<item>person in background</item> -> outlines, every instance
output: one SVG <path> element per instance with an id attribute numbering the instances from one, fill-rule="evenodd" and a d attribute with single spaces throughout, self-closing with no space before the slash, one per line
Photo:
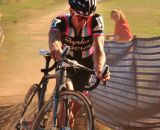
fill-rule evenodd
<path id="1" fill-rule="evenodd" d="M 115 9 L 112 12 L 111 10 L 110 17 L 111 15 L 111 20 L 113 20 L 115 24 L 114 33 L 109 35 L 106 35 L 105 38 L 106 40 L 118 42 L 127 42 L 132 40 L 133 38 L 133 36 L 128 22 L 125 15 L 124 14 L 121 10 Z"/>

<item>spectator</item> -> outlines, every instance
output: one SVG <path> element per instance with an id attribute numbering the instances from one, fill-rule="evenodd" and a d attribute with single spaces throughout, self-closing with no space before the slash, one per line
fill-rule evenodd
<path id="1" fill-rule="evenodd" d="M 106 40 L 118 42 L 127 42 L 131 40 L 132 40 L 133 36 L 128 22 L 124 14 L 121 10 L 115 9 L 113 11 L 112 10 L 110 14 L 111 16 L 111 21 L 112 19 L 115 23 L 115 25 L 114 34 L 106 35 Z"/>

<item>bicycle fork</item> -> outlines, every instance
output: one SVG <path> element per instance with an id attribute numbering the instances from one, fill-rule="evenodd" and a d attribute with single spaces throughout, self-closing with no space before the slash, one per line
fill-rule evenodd
<path id="1" fill-rule="evenodd" d="M 57 81 L 59 82 L 56 85 L 56 89 L 54 97 L 53 108 L 54 108 L 53 113 L 53 120 L 54 120 L 52 128 L 56 128 L 57 126 L 57 124 L 60 125 L 60 130 L 70 130 L 70 128 L 65 126 L 69 126 L 68 122 L 69 124 L 68 118 L 66 118 L 64 119 L 64 117 L 68 117 L 69 111 L 69 101 L 67 100 L 62 101 L 62 104 L 60 104 L 60 109 L 63 109 L 64 107 L 65 111 L 62 110 L 63 113 L 62 117 L 63 126 L 61 126 L 62 124 L 58 124 L 60 122 L 57 122 L 57 118 L 59 115 L 58 115 L 59 113 L 57 112 L 58 110 L 58 106 L 59 100 L 58 102 L 59 97 L 59 93 L 65 90 L 66 88 L 65 83 L 67 72 L 65 68 L 63 68 L 60 72 L 60 77 L 61 77 L 63 78 L 59 78 Z M 62 113 L 60 113 L 61 115 Z M 66 106 L 63 106 L 64 105 Z M 64 115 L 65 113 L 65 116 Z"/>
<path id="2" fill-rule="evenodd" d="M 69 124 L 68 118 L 65 118 L 69 116 L 69 101 L 65 99 L 65 100 L 61 102 L 60 107 L 60 111 L 58 114 L 58 105 L 59 101 L 58 103 L 59 94 L 57 98 L 57 96 L 54 97 L 54 104 L 53 102 L 54 107 L 53 114 L 53 118 L 54 122 L 53 123 L 52 130 L 54 130 L 55 127 L 55 130 L 58 126 L 59 129 L 58 130 L 71 130 L 70 128 L 69 126 L 68 128 Z M 57 120 L 59 118 L 57 118 L 59 116 L 60 118 L 61 119 Z"/>

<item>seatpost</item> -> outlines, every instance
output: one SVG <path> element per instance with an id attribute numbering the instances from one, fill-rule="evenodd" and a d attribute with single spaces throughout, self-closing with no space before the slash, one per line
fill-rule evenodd
<path id="1" fill-rule="evenodd" d="M 48 70 L 49 66 L 49 64 L 51 59 L 52 58 L 48 55 L 43 57 L 45 57 L 46 64 L 45 65 L 45 70 L 47 71 L 44 71 L 44 77 L 43 77 L 41 82 L 40 83 L 40 89 L 38 90 L 39 92 L 39 96 L 38 97 L 40 102 L 39 103 L 39 111 L 41 109 L 44 103 L 44 99 L 46 90 L 47 89 L 48 79 L 44 78 L 46 74 L 47 76 L 49 72 Z"/>
<path id="2" fill-rule="evenodd" d="M 51 60 L 51 56 L 45 56 L 45 62 L 46 60 L 45 69 L 48 70 L 50 61 Z M 48 71 L 44 71 L 44 74 L 47 75 L 48 73 Z"/>

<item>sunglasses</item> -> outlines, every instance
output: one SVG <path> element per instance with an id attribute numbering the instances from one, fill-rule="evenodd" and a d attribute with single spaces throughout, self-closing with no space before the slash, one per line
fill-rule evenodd
<path id="1" fill-rule="evenodd" d="M 74 11 L 74 15 L 77 16 L 79 21 L 83 21 L 81 20 L 86 21 L 88 20 L 88 16 L 84 16 L 80 15 L 75 12 Z"/>

